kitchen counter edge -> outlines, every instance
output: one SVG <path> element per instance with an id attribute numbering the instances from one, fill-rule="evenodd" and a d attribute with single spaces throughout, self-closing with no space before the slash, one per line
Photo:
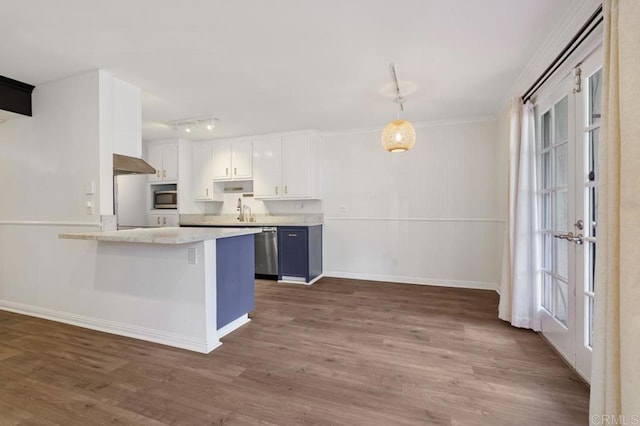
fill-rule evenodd
<path id="1" fill-rule="evenodd" d="M 184 244 L 216 239 L 233 237 L 261 233 L 260 229 L 231 227 L 223 228 L 191 228 L 165 227 L 163 228 L 143 228 L 113 231 L 109 231 L 78 233 L 64 233 L 57 235 L 61 239 L 67 239 L 90 240 L 110 242 L 137 243 L 156 244 Z"/>

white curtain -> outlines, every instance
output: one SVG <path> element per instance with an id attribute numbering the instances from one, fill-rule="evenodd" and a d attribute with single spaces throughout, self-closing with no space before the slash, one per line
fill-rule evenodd
<path id="1" fill-rule="evenodd" d="M 604 0 L 603 114 L 601 131 L 602 137 L 599 154 L 600 174 L 599 182 L 598 233 L 596 268 L 594 338 L 591 380 L 590 422 L 595 425 L 622 424 L 639 424 L 640 420 L 640 0 Z"/>
<path id="2" fill-rule="evenodd" d="M 503 253 L 503 265 L 499 309 L 499 318 L 509 322 L 516 327 L 540 330 L 539 308 L 540 292 L 538 260 L 539 256 L 539 238 L 537 226 L 537 209 L 535 151 L 535 113 L 532 103 L 522 104 L 520 99 L 513 99 L 510 110 L 509 183 L 508 203 L 509 213 Z"/>

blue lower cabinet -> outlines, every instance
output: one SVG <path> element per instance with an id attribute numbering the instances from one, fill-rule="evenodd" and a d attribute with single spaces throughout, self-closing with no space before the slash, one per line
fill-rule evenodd
<path id="1" fill-rule="evenodd" d="M 216 240 L 216 267 L 217 289 L 217 330 L 233 321 L 255 309 L 254 253 L 254 234 L 220 239 Z"/>
<path id="2" fill-rule="evenodd" d="M 317 226 L 301 227 L 278 227 L 278 271 L 279 279 L 306 282 L 310 282 L 322 273 L 322 225 Z"/>

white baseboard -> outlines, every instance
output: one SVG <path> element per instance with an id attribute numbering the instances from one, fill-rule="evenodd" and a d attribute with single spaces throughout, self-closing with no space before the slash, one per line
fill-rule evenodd
<path id="1" fill-rule="evenodd" d="M 136 326 L 118 322 L 79 315 L 36 306 L 3 300 L 0 300 L 0 310 L 3 310 L 26 315 L 45 319 L 108 333 L 142 340 L 203 353 L 208 353 L 222 344 L 218 341 L 208 342 L 204 339 L 200 339 L 163 331 Z"/>
<path id="2" fill-rule="evenodd" d="M 248 314 L 244 314 L 244 315 L 234 320 L 218 330 L 217 333 L 219 339 L 222 338 L 235 330 L 251 321 L 248 317 Z"/>
<path id="3" fill-rule="evenodd" d="M 366 274 L 337 271 L 325 271 L 324 276 L 328 277 L 375 281 L 397 283 L 423 285 L 447 287 L 475 289 L 489 290 L 496 291 L 498 287 L 497 283 L 469 281 L 438 279 L 389 275 Z"/>

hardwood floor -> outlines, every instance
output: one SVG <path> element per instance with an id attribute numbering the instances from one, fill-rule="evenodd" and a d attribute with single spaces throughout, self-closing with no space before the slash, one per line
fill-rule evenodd
<path id="1" fill-rule="evenodd" d="M 257 281 L 257 305 L 252 322 L 223 339 L 223 346 L 205 355 L 0 311 L 0 425 L 174 424 L 179 425 L 227 424 L 250 425 L 326 424 L 357 425 L 584 425 L 588 423 L 588 389 L 536 333 L 512 328 L 496 318 L 498 296 L 493 292 L 324 278 L 312 287 Z"/>

